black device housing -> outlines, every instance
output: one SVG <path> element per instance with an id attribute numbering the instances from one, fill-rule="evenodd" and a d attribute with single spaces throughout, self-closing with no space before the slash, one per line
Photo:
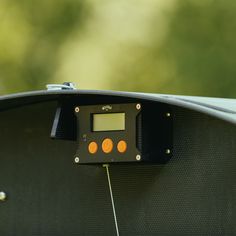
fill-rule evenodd
<path id="1" fill-rule="evenodd" d="M 137 117 L 137 146 L 141 153 L 144 160 L 148 162 L 163 164 L 169 161 L 172 156 L 173 146 L 173 115 L 171 111 L 171 108 L 167 105 L 160 104 L 156 106 L 154 104 L 142 103 L 142 110 Z"/>
<path id="2" fill-rule="evenodd" d="M 147 104 L 126 103 L 124 104 L 104 104 L 84 106 L 78 106 L 79 112 L 75 112 L 77 119 L 77 136 L 78 148 L 75 157 L 79 157 L 79 164 L 86 164 L 109 163 L 145 162 L 162 163 L 166 163 L 171 157 L 171 153 L 168 153 L 167 150 L 172 150 L 172 120 L 171 116 L 167 116 L 171 110 L 166 106 L 160 106 L 159 109 L 155 109 Z M 93 114 L 104 114 L 119 113 L 121 112 L 125 113 L 125 130 L 119 131 L 108 131 L 92 132 L 92 118 Z M 106 154 L 101 150 L 102 141 L 107 138 L 110 138 L 114 143 L 114 147 L 111 153 Z M 125 140 L 128 145 L 127 151 L 124 153 L 119 153 L 116 148 L 116 146 L 120 140 Z M 88 144 L 95 140 L 99 147 L 98 151 L 94 154 L 90 154 L 88 150 Z M 112 107 L 106 111 L 102 108 L 107 107 Z M 136 109 L 138 104 L 141 109 Z M 136 158 L 140 155 L 140 159 Z"/>

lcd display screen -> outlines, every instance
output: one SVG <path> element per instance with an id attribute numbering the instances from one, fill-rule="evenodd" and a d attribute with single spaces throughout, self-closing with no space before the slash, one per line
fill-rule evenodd
<path id="1" fill-rule="evenodd" d="M 92 129 L 94 132 L 103 131 L 120 131 L 125 130 L 125 113 L 107 113 L 105 114 L 93 114 L 93 122 Z"/>

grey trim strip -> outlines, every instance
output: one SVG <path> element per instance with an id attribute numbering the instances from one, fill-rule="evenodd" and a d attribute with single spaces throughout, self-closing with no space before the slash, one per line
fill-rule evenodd
<path id="1" fill-rule="evenodd" d="M 159 94 L 137 93 L 124 92 L 114 91 L 86 90 L 76 90 L 48 91 L 44 90 L 42 91 L 38 91 L 16 94 L 8 95 L 0 97 L 0 109 L 5 109 L 18 106 L 17 107 L 38 102 L 58 100 L 62 96 L 96 95 L 111 96 L 132 98 L 145 100 L 148 101 L 161 102 L 167 104 L 176 106 L 192 110 L 206 114 L 226 121 L 236 125 L 236 112 L 235 114 L 236 100 L 234 99 L 229 99 L 209 98 L 205 98 L 206 103 L 202 102 L 202 98 L 200 103 L 195 101 L 199 98 L 194 96 L 195 100 L 191 100 L 192 97 L 183 96 L 167 95 Z M 230 107 L 234 107 L 234 112 L 226 112 L 223 110 L 229 110 Z M 224 103 L 219 103 L 219 107 L 215 105 L 220 101 L 224 101 Z M 214 100 L 214 104 L 210 105 Z"/>
<path id="2" fill-rule="evenodd" d="M 211 109 L 215 109 L 215 110 L 228 113 L 235 114 L 236 114 L 236 112 L 231 110 L 220 107 L 219 107 L 212 105 L 206 104 L 202 102 L 193 101 L 185 99 L 180 98 L 176 98 L 176 99 L 184 101 L 190 103 L 195 104 L 206 107 Z"/>

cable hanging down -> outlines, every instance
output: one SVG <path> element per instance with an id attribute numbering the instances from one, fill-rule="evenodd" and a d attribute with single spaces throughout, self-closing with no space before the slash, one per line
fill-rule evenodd
<path id="1" fill-rule="evenodd" d="M 116 213 L 114 200 L 113 195 L 111 182 L 110 177 L 109 170 L 109 166 L 110 165 L 106 164 L 102 166 L 105 168 L 106 168 L 106 170 L 108 182 L 110 194 L 112 206 L 114 218 L 115 223 L 116 231 L 117 236 L 119 236 L 119 229 L 117 219 Z"/>

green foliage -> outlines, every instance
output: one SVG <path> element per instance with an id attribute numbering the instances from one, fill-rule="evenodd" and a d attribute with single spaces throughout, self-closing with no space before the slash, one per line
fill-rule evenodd
<path id="1" fill-rule="evenodd" d="M 113 0 L 96 1 L 92 0 L 61 0 L 55 1 L 43 0 L 39 1 L 27 0 L 0 0 L 0 93 L 40 89 L 44 88 L 45 84 L 53 82 L 55 78 L 66 81 L 68 73 L 76 81 L 78 71 L 82 71 L 83 80 L 108 74 L 110 78 L 109 82 L 112 89 L 149 92 L 210 96 L 235 97 L 236 91 L 236 68 L 235 64 L 236 58 L 236 2 L 232 0 L 225 1 L 219 0 L 174 0 L 170 1 L 173 6 L 164 11 L 164 18 L 159 17 L 163 13 L 160 9 L 149 11 L 156 4 L 155 0 L 140 1 L 141 7 L 145 6 L 145 11 L 138 7 L 133 6 L 134 2 L 129 0 L 120 3 Z M 55 76 L 61 68 L 65 68 L 65 74 L 60 74 L 63 78 Z M 76 58 L 84 63 L 78 70 Z M 144 30 L 147 35 L 140 38 L 140 29 Z M 92 80 L 87 83 L 89 88 L 95 88 Z M 124 12 L 131 19 L 121 19 Z M 144 18 L 143 14 L 150 14 L 154 16 Z M 96 10 L 91 12 L 91 6 Z M 152 19 L 150 24 L 147 20 Z M 83 56 L 77 57 L 78 54 Z"/>
<path id="2" fill-rule="evenodd" d="M 54 1 L 42 0 L 38 1 L 28 0 L 1 0 L 0 5 L 0 72 L 1 88 L 0 92 L 6 91 L 11 92 L 27 90 L 40 89 L 44 88 L 45 84 L 50 81 L 58 65 L 58 51 L 67 38 L 76 30 L 77 31 L 82 24 L 87 12 L 87 8 L 83 0 L 60 0 Z"/>
<path id="3" fill-rule="evenodd" d="M 166 36 L 160 45 L 154 43 L 150 46 L 144 47 L 137 45 L 131 45 L 129 51 L 120 64 L 114 78 L 116 85 L 121 89 L 165 93 L 213 96 L 232 97 L 236 97 L 236 68 L 235 64 L 236 58 L 236 20 L 235 16 L 236 12 L 236 2 L 232 0 L 227 1 L 207 0 L 202 1 L 192 0 L 178 0 L 174 11 L 169 12 L 166 16 L 169 20 L 168 29 Z M 153 38 L 157 37 L 158 33 L 155 29 L 155 21 L 153 27 Z"/>

